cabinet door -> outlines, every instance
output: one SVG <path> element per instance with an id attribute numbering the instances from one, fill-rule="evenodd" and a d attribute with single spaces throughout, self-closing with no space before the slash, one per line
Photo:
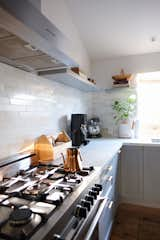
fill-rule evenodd
<path id="1" fill-rule="evenodd" d="M 160 147 L 155 146 L 151 147 L 150 147 L 146 146 L 148 147 L 144 147 L 144 199 L 145 203 L 148 203 L 156 207 L 156 206 L 160 206 Z"/>
<path id="2" fill-rule="evenodd" d="M 127 145 L 129 146 L 124 146 L 121 153 L 120 172 L 121 185 L 120 186 L 120 196 L 122 201 L 137 203 L 142 200 L 143 196 L 143 151 L 144 151 L 142 146 L 131 146 Z"/>

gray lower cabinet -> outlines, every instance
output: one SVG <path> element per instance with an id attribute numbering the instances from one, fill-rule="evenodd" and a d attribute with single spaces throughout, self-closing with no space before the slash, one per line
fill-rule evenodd
<path id="1" fill-rule="evenodd" d="M 120 195 L 121 201 L 128 202 L 132 202 L 137 203 L 141 201 L 143 197 L 143 146 L 126 145 L 122 147 L 121 155 L 120 168 Z"/>
<path id="2" fill-rule="evenodd" d="M 111 229 L 113 222 L 116 209 L 117 205 L 118 198 L 117 181 L 118 163 L 119 157 L 118 152 L 113 158 L 108 166 L 109 168 L 110 174 L 109 172 L 109 177 L 112 177 L 112 188 L 108 197 L 108 201 L 103 212 L 99 221 L 99 227 L 98 225 L 99 233 L 99 240 L 109 240 L 110 236 Z"/>
<path id="3" fill-rule="evenodd" d="M 153 146 L 149 146 L 145 147 L 144 145 L 144 202 L 150 205 L 160 207 L 160 147 Z"/>
<path id="4" fill-rule="evenodd" d="M 120 197 L 122 202 L 127 202 L 141 204 L 148 206 L 156 207 L 160 207 L 160 188 L 159 190 L 160 182 L 160 146 L 139 146 L 127 145 L 122 148 L 120 166 Z"/>

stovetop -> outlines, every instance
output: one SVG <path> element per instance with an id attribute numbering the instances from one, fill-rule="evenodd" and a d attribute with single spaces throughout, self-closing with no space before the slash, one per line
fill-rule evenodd
<path id="1" fill-rule="evenodd" d="M 0 239 L 19 240 L 24 239 L 22 240 L 28 239 L 35 233 L 37 229 L 47 222 L 51 215 L 53 215 L 55 211 L 59 209 L 67 197 L 73 193 L 81 184 L 85 178 L 85 176 L 89 176 L 93 171 L 93 167 L 83 169 L 83 170 L 77 173 L 66 173 L 63 169 L 62 165 L 57 166 L 51 165 L 39 165 L 38 167 L 34 167 L 27 170 L 18 172 L 16 176 L 7 179 L 7 178 L 0 182 Z"/>

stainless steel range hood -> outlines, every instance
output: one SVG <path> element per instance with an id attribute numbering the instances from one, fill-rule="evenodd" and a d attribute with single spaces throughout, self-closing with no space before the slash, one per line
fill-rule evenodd
<path id="1" fill-rule="evenodd" d="M 63 47 L 70 46 L 70 42 L 36 7 L 28 0 L 0 0 L 0 61 L 30 72 L 38 72 L 40 71 L 67 67 L 68 66 L 77 66 L 76 62 L 72 59 L 66 54 L 62 51 Z"/>

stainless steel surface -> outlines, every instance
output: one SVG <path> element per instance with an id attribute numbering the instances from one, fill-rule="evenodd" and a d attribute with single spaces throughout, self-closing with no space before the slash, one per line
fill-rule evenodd
<path id="1" fill-rule="evenodd" d="M 88 133 L 89 137 L 96 137 L 100 136 L 100 129 L 101 131 L 100 127 L 100 123 L 99 118 L 93 118 L 89 120 L 88 123 Z"/>
<path id="2" fill-rule="evenodd" d="M 93 168 L 85 168 L 84 170 L 77 173 L 66 173 L 64 170 L 62 165 L 57 166 L 49 165 L 39 165 L 39 166 L 23 170 L 17 171 L 16 175 L 8 179 L 3 179 L 0 186 L 3 193 L 0 196 L 0 212 L 2 211 L 1 217 L 0 238 L 15 240 L 19 240 L 23 238 L 24 240 L 33 239 L 43 240 L 48 238 L 49 240 L 55 231 L 62 230 L 73 216 L 75 221 L 74 213 L 76 204 L 87 191 L 89 191 L 89 198 L 95 197 L 95 188 L 90 190 L 88 185 L 92 186 L 97 177 Z M 32 218 L 21 218 L 21 213 L 29 211 L 31 211 Z M 16 209 L 19 215 L 18 220 L 10 218 L 10 213 L 13 211 L 14 216 Z M 86 213 L 85 206 L 80 209 L 78 216 L 83 216 L 84 212 Z M 79 224 L 82 222 L 78 220 Z"/>
<path id="3" fill-rule="evenodd" d="M 0 194 L 0 202 L 4 201 L 7 197 L 8 199 L 8 195 Z"/>
<path id="4" fill-rule="evenodd" d="M 1 207 L 0 208 L 0 224 L 4 223 L 9 217 L 9 216 L 13 210 L 14 209 L 12 209 L 8 207 L 3 206 Z"/>
<path id="5" fill-rule="evenodd" d="M 29 236 L 32 231 L 40 224 L 41 220 L 41 216 L 37 214 L 32 213 L 32 217 L 30 221 L 26 224 L 24 224 L 20 227 L 21 226 L 14 226 L 8 221 L 7 220 L 6 224 L 1 227 L 1 232 L 4 234 L 8 236 L 12 239 L 19 240 L 24 239 Z"/>
<path id="6" fill-rule="evenodd" d="M 91 125 L 89 125 L 88 128 L 89 134 L 94 136 L 95 134 L 95 136 L 99 134 L 100 132 L 100 126 L 95 125 L 97 126 Z"/>
<path id="7" fill-rule="evenodd" d="M 62 49 L 67 48 L 65 49 L 70 49 L 71 47 L 70 41 L 37 9 L 32 3 L 32 1 L 26 0 L 0 0 L 0 61 L 7 63 L 21 69 L 31 72 L 37 72 L 41 70 L 52 69 L 64 67 L 77 65 L 74 60 L 69 57 Z"/>
<path id="8" fill-rule="evenodd" d="M 46 203 L 42 202 L 31 202 L 30 207 L 31 210 L 36 213 L 43 214 L 44 216 L 44 214 L 48 215 L 49 214 L 56 208 L 56 205 Z"/>
<path id="9" fill-rule="evenodd" d="M 100 218 L 102 213 L 104 210 L 104 209 L 106 206 L 108 200 L 109 199 L 105 198 L 101 200 L 103 202 L 101 203 L 96 215 L 95 216 L 91 225 L 87 233 L 87 235 L 86 235 L 84 240 L 91 240 L 93 236 L 93 234 Z"/>
<path id="10" fill-rule="evenodd" d="M 8 195 L 8 200 L 7 198 L 4 202 L 3 200 L 3 205 L 9 206 L 10 207 L 14 206 L 18 207 L 25 206 L 29 206 L 30 202 L 28 200 L 20 198 L 14 197 L 9 197 Z"/>
<path id="11" fill-rule="evenodd" d="M 98 239 L 98 232 L 96 232 L 98 228 L 98 222 L 100 217 L 106 206 L 111 206 L 110 196 L 112 189 L 112 181 L 109 181 L 107 185 L 106 183 L 109 177 L 107 173 L 108 171 L 107 167 L 102 171 L 98 173 L 96 177 L 92 180 L 90 184 L 86 185 L 86 189 L 82 192 L 81 196 L 78 201 L 76 211 L 74 210 L 70 216 L 70 219 L 67 226 L 64 223 L 64 227 L 65 228 L 61 227 L 61 230 L 56 229 L 56 234 L 63 239 L 68 240 L 68 239 L 77 240 L 81 240 L 88 239 L 86 240 Z M 82 202 L 84 204 L 85 200 L 89 201 L 90 205 L 89 209 L 83 205 L 82 206 Z M 77 222 L 75 222 L 75 218 L 72 217 L 76 216 L 77 218 Z M 95 238 L 94 239 L 92 235 L 93 231 L 94 233 Z M 101 183 L 102 185 L 97 184 L 97 183 Z M 57 238 L 55 236 L 55 239 L 59 239 Z M 61 226 L 63 226 L 62 224 L 61 222 Z"/>

